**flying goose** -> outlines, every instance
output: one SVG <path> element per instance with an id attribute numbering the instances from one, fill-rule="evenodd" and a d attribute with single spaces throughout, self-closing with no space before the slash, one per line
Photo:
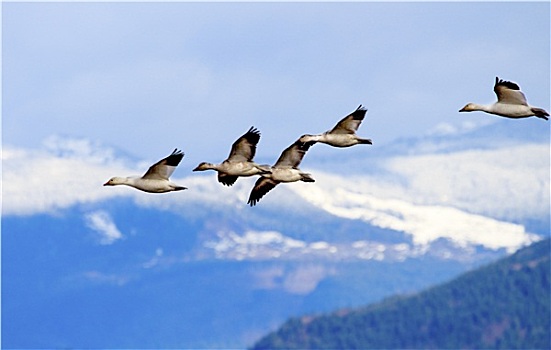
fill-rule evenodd
<path id="1" fill-rule="evenodd" d="M 259 165 L 253 162 L 253 160 L 256 150 L 256 146 L 260 138 L 260 132 L 252 126 L 248 131 L 233 143 L 229 157 L 220 164 L 214 164 L 206 162 L 201 163 L 192 171 L 197 171 L 214 170 L 218 172 L 218 181 L 227 186 L 232 186 L 239 176 L 246 177 L 261 174 L 265 174 L 270 172 L 270 165 Z"/>
<path id="2" fill-rule="evenodd" d="M 261 175 L 261 176 L 256 182 L 251 192 L 247 203 L 252 207 L 267 193 L 280 183 L 301 181 L 306 182 L 315 182 L 311 175 L 303 172 L 298 168 L 306 152 L 313 143 L 314 142 L 303 143 L 298 140 L 284 150 L 276 162 L 271 168 L 271 173 Z"/>
<path id="3" fill-rule="evenodd" d="M 524 94 L 520 90 L 519 86 L 515 83 L 502 80 L 496 77 L 495 81 L 494 90 L 497 96 L 498 101 L 489 105 L 482 105 L 474 103 L 469 103 L 459 110 L 459 112 L 481 111 L 509 118 L 524 118 L 534 116 L 547 120 L 548 120 L 549 113 L 541 108 L 533 107 L 528 104 Z"/>
<path id="4" fill-rule="evenodd" d="M 302 135 L 299 140 L 302 142 L 321 142 L 336 147 L 348 147 L 359 144 L 372 144 L 371 139 L 363 139 L 356 135 L 356 133 L 366 114 L 367 110 L 360 105 L 356 110 L 339 121 L 332 130 L 316 135 Z"/>
<path id="5" fill-rule="evenodd" d="M 106 186 L 127 185 L 146 192 L 155 193 L 161 193 L 173 191 L 178 191 L 188 189 L 185 187 L 177 185 L 168 180 L 184 156 L 184 153 L 175 149 L 170 155 L 151 166 L 145 174 L 141 177 L 113 177 L 103 185 Z"/>

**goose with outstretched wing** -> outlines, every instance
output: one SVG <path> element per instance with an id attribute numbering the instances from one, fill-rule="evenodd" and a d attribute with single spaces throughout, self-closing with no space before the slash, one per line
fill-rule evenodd
<path id="1" fill-rule="evenodd" d="M 497 102 L 491 104 L 485 105 L 474 103 L 469 103 L 459 110 L 459 112 L 465 112 L 480 111 L 504 117 L 516 119 L 531 117 L 533 116 L 547 120 L 549 119 L 549 113 L 542 108 L 530 106 L 527 102 L 526 97 L 517 84 L 509 81 L 505 81 L 496 77 L 494 87 L 494 91 L 497 97 Z"/>
<path id="2" fill-rule="evenodd" d="M 298 140 L 284 150 L 276 162 L 271 168 L 271 173 L 261 175 L 261 176 L 256 182 L 251 192 L 247 203 L 251 206 L 256 205 L 261 198 L 280 183 L 285 183 L 301 181 L 306 182 L 315 182 L 314 178 L 308 173 L 303 172 L 298 168 L 306 152 L 313 143 L 314 142 L 307 142 L 305 143 Z"/>
<path id="3" fill-rule="evenodd" d="M 126 185 L 137 189 L 143 191 L 151 193 L 160 193 L 184 190 L 188 188 L 172 183 L 169 179 L 173 172 L 184 157 L 184 153 L 175 149 L 170 155 L 154 164 L 147 171 L 142 177 L 113 177 L 103 185 L 106 186 Z"/>
<path id="4" fill-rule="evenodd" d="M 356 133 L 358 129 L 365 117 L 367 110 L 360 105 L 356 110 L 339 121 L 334 127 L 334 128 L 321 134 L 313 135 L 307 134 L 303 135 L 298 139 L 302 142 L 307 143 L 311 142 L 315 143 L 318 142 L 341 148 L 353 146 L 359 144 L 372 144 L 372 140 L 360 137 Z"/>
<path id="5" fill-rule="evenodd" d="M 218 172 L 218 181 L 227 186 L 232 186 L 240 176 L 245 177 L 269 173 L 270 169 L 270 165 L 259 165 L 253 161 L 256 151 L 256 147 L 260 138 L 260 132 L 252 126 L 247 132 L 236 140 L 233 144 L 228 158 L 219 164 L 204 162 L 200 163 L 193 171 L 197 171 L 214 170 Z"/>

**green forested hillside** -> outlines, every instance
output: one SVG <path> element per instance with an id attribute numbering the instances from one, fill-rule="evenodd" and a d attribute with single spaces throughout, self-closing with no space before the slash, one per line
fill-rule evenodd
<path id="1" fill-rule="evenodd" d="M 445 349 L 487 349 L 491 348 L 514 349 L 550 349 L 551 308 L 550 303 L 550 239 L 529 246 L 504 259 L 466 274 L 446 284 L 438 286 L 412 296 L 396 297 L 360 309 L 339 311 L 327 315 L 303 317 L 289 320 L 279 330 L 264 337 L 254 345 L 253 349 L 293 348 L 368 349 L 424 348 Z"/>

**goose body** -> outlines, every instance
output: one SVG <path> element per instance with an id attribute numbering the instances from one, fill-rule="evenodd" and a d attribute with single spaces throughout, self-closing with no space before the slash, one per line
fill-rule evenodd
<path id="1" fill-rule="evenodd" d="M 124 185 L 132 187 L 145 192 L 154 193 L 160 193 L 184 190 L 188 188 L 180 186 L 170 181 L 169 178 L 172 174 L 184 156 L 184 153 L 175 149 L 170 155 L 151 166 L 145 174 L 141 177 L 113 177 L 103 185 L 108 186 Z"/>
<path id="2" fill-rule="evenodd" d="M 274 188 L 280 183 L 285 183 L 301 181 L 306 182 L 315 182 L 314 178 L 308 173 L 303 172 L 298 168 L 306 152 L 313 143 L 314 142 L 304 143 L 298 140 L 284 150 L 276 162 L 271 168 L 271 172 L 263 175 L 257 180 L 251 192 L 247 203 L 251 206 L 253 206 L 267 193 Z"/>
<path id="3" fill-rule="evenodd" d="M 364 118 L 367 110 L 360 105 L 355 111 L 345 117 L 336 124 L 334 128 L 321 134 L 315 135 L 311 135 L 307 134 L 300 137 L 300 142 L 306 143 L 310 142 L 314 143 L 319 142 L 340 148 L 349 147 L 359 144 L 372 144 L 372 140 L 359 137 L 356 133 Z"/>
<path id="4" fill-rule="evenodd" d="M 200 163 L 193 171 L 199 171 L 214 170 L 218 172 L 218 181 L 227 186 L 232 186 L 239 176 L 246 177 L 256 175 L 270 173 L 270 165 L 260 165 L 252 161 L 256 151 L 256 146 L 260 138 L 260 132 L 252 126 L 248 131 L 234 142 L 231 149 L 229 157 L 220 164 L 216 164 L 205 162 Z"/>
<path id="5" fill-rule="evenodd" d="M 459 110 L 459 112 L 465 112 L 480 111 L 504 117 L 516 119 L 531 117 L 533 116 L 547 120 L 549 116 L 548 112 L 541 108 L 530 106 L 527 102 L 526 98 L 516 83 L 502 80 L 496 77 L 494 88 L 498 101 L 492 104 L 485 105 L 474 103 L 469 103 Z"/>

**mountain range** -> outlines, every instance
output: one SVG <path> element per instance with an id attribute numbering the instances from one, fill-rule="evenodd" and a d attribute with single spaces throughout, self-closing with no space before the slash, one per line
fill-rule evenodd
<path id="1" fill-rule="evenodd" d="M 457 128 L 444 125 L 416 139 L 400 140 L 389 145 L 318 152 L 325 144 L 312 147 L 300 167 L 314 175 L 315 183 L 282 184 L 269 193 L 253 209 L 245 203 L 255 178 L 239 179 L 231 189 L 218 184 L 213 173 L 181 175 L 196 164 L 182 162 L 172 179 L 190 189 L 179 193 L 154 196 L 127 188 L 104 188 L 100 184 L 115 174 L 139 173 L 149 164 L 92 140 L 55 136 L 45 141 L 43 149 L 31 150 L 4 145 L 3 156 L 2 259 L 2 345 L 6 348 L 207 348 L 220 347 L 245 348 L 290 317 L 363 305 L 397 294 L 413 293 L 506 255 L 549 236 L 549 126 L 528 121 L 521 130 L 509 120 L 486 125 Z"/>
<path id="2" fill-rule="evenodd" d="M 464 274 L 449 282 L 412 295 L 392 297 L 371 305 L 355 309 L 343 309 L 321 315 L 306 315 L 289 320 L 276 331 L 259 340 L 252 349 L 406 349 L 413 348 L 436 349 L 548 349 L 551 345 L 551 267 L 550 262 L 551 248 L 549 238 L 520 250 L 511 256 Z"/>

